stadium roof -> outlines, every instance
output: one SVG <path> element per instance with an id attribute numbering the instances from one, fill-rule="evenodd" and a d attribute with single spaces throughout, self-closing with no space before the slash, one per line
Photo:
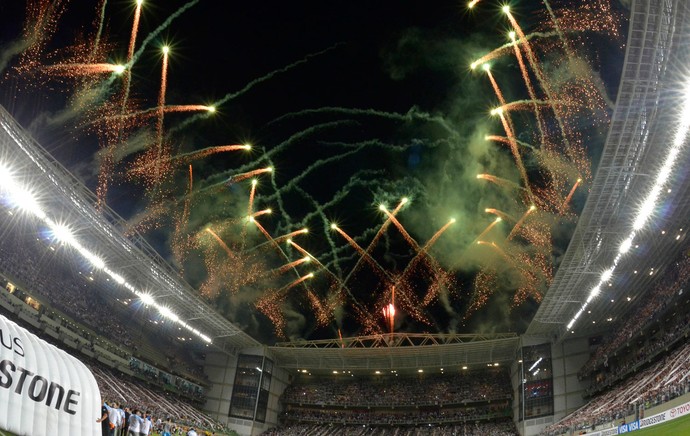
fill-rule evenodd
<path id="1" fill-rule="evenodd" d="M 686 234 L 690 225 L 690 181 L 684 164 L 688 161 L 687 146 L 681 148 L 673 171 L 661 191 L 653 212 L 642 228 L 634 234 L 629 253 L 620 247 L 634 230 L 633 225 L 641 209 L 642 203 L 648 197 L 669 154 L 669 147 L 678 129 L 682 95 L 688 79 L 688 39 L 690 35 L 690 5 L 684 0 L 647 0 L 633 2 L 623 73 L 606 143 L 588 198 L 566 253 L 561 262 L 554 279 L 527 331 L 529 335 L 563 338 L 566 331 L 573 330 L 577 335 L 597 332 L 628 311 L 636 299 L 649 290 L 662 269 L 675 259 L 686 244 Z M 602 276 L 614 267 L 611 277 Z M 577 312 L 582 315 L 571 324 Z"/>
<path id="2" fill-rule="evenodd" d="M 519 339 L 515 333 L 482 335 L 458 334 L 417 334 L 396 333 L 380 335 L 339 339 L 281 343 L 269 348 L 280 367 L 314 373 L 330 373 L 334 371 L 352 371 L 358 374 L 374 373 L 380 371 L 416 372 L 420 370 L 460 369 L 464 366 L 473 369 L 503 364 L 515 360 Z"/>
<path id="3" fill-rule="evenodd" d="M 232 352 L 234 348 L 257 346 L 258 342 L 225 318 L 199 297 L 197 292 L 181 278 L 177 272 L 137 233 L 127 229 L 125 221 L 104 204 L 100 206 L 97 197 L 50 155 L 24 131 L 4 108 L 0 107 L 0 167 L 3 189 L 14 183 L 32 194 L 40 208 L 38 212 L 34 210 L 37 219 L 42 219 L 41 211 L 45 212 L 46 218 L 61 226 L 67 222 L 71 235 L 80 245 L 71 244 L 76 254 L 83 249 L 82 254 L 108 279 L 112 278 L 125 289 L 147 295 L 163 314 L 198 336 L 200 340 L 209 339 L 219 348 Z"/>

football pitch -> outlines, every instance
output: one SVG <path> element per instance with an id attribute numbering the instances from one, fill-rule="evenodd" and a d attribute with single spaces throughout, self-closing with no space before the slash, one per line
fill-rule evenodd
<path id="1" fill-rule="evenodd" d="M 632 432 L 635 436 L 668 435 L 690 435 L 690 415 L 666 423 L 642 429 L 641 430 Z"/>

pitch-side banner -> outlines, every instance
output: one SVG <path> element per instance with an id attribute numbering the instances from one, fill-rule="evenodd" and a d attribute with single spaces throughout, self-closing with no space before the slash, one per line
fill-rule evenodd
<path id="1" fill-rule="evenodd" d="M 75 358 L 42 340 L 0 314 L 0 428 L 19 435 L 42 436 L 92 436 L 100 434 L 100 424 L 95 422 L 99 417 L 101 402 L 99 390 L 94 377 L 88 368 Z"/>

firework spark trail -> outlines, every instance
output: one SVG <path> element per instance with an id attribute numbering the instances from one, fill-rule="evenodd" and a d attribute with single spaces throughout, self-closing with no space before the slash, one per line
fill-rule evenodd
<path id="1" fill-rule="evenodd" d="M 482 240 L 482 238 L 492 230 L 494 226 L 496 226 L 499 222 L 503 221 L 501 217 L 497 217 L 494 221 L 487 226 L 475 239 L 473 242 L 476 241 Z"/>
<path id="2" fill-rule="evenodd" d="M 490 247 L 493 249 L 502 257 L 513 267 L 517 268 L 517 266 L 514 259 L 513 259 L 500 247 L 494 242 L 489 242 L 479 240 L 481 241 L 477 241 L 478 246 L 479 245 L 485 245 Z"/>
<path id="3" fill-rule="evenodd" d="M 261 174 L 266 173 L 273 173 L 273 167 L 267 167 L 265 168 L 258 169 L 250 171 L 232 176 L 223 183 L 228 186 Z"/>
<path id="4" fill-rule="evenodd" d="M 99 45 L 103 30 L 104 25 L 106 8 L 107 4 L 107 0 L 100 0 L 101 4 L 97 9 L 98 10 L 96 22 L 97 22 L 97 29 L 92 49 L 88 60 L 93 60 L 98 50 Z"/>
<path id="5" fill-rule="evenodd" d="M 183 265 L 186 256 L 192 243 L 188 235 L 184 235 L 184 231 L 188 225 L 191 207 L 191 196 L 187 195 L 183 204 L 182 213 L 175 217 L 172 239 L 171 243 L 173 256 L 179 265 Z M 188 194 L 193 190 L 193 169 L 191 163 L 189 166 L 189 171 Z"/>
<path id="6" fill-rule="evenodd" d="M 368 253 L 353 239 L 338 226 L 334 224 L 331 224 L 331 228 L 340 234 L 360 255 L 363 258 L 367 261 L 377 274 L 379 274 L 382 278 L 386 279 L 390 282 L 393 282 L 387 271 Z"/>
<path id="7" fill-rule="evenodd" d="M 278 269 L 278 273 L 281 274 L 285 273 L 289 270 L 294 268 L 299 265 L 304 263 L 308 263 L 311 259 L 311 257 L 306 256 L 304 257 L 288 263 L 282 266 Z"/>
<path id="8" fill-rule="evenodd" d="M 247 216 L 252 216 L 256 189 L 258 182 L 255 178 L 251 184 L 250 194 L 249 196 L 247 212 Z"/>
<path id="9" fill-rule="evenodd" d="M 256 218 L 262 215 L 269 214 L 273 213 L 271 212 L 273 211 L 269 208 L 270 209 L 266 209 L 255 212 L 250 215 L 251 218 Z"/>
<path id="10" fill-rule="evenodd" d="M 515 136 L 508 122 L 503 113 L 503 111 L 499 111 L 498 113 L 501 120 L 507 136 L 509 139 L 510 148 L 521 176 L 523 180 L 524 186 L 531 200 L 534 197 L 531 190 L 529 181 L 518 147 L 517 142 L 514 140 Z"/>
<path id="11" fill-rule="evenodd" d="M 495 135 L 485 135 L 485 139 L 489 141 L 494 141 L 503 143 L 507 145 L 511 145 L 510 144 L 511 139 L 505 136 Z M 533 151 L 537 150 L 533 145 L 523 141 L 517 139 L 513 139 L 517 144 Z"/>
<path id="12" fill-rule="evenodd" d="M 301 59 L 283 67 L 268 73 L 248 83 L 241 90 L 227 94 L 213 104 L 217 107 L 241 96 L 249 91 L 257 85 L 269 80 L 279 74 L 287 72 L 307 62 L 313 58 L 323 55 L 337 48 L 343 44 L 341 43 L 337 43 L 321 51 L 309 54 Z M 173 134 L 191 124 L 207 117 L 209 115 L 197 115 L 171 129 L 168 133 Z M 195 3 L 199 0 L 195 0 L 194 3 Z"/>
<path id="13" fill-rule="evenodd" d="M 388 217 L 381 226 L 367 247 L 364 251 L 370 256 L 371 252 L 392 222 L 390 220 Z M 343 286 L 347 283 L 351 277 L 361 264 L 364 259 L 364 256 L 359 256 L 354 266 L 350 271 L 343 281 Z M 401 200 L 396 207 L 391 213 L 395 217 L 401 209 L 408 201 L 406 197 L 401 199 Z"/>
<path id="14" fill-rule="evenodd" d="M 131 71 L 134 61 L 134 50 L 138 33 L 140 19 L 141 15 L 142 1 L 137 1 L 137 5 L 135 10 L 126 60 L 126 68 L 123 74 L 122 91 L 121 111 L 122 116 L 126 113 L 126 109 L 129 98 L 131 83 Z"/>
<path id="15" fill-rule="evenodd" d="M 547 106 L 551 107 L 560 106 L 568 106 L 573 107 L 578 105 L 572 101 L 562 100 L 551 101 L 537 100 L 519 100 L 517 101 L 513 101 L 505 104 L 500 107 L 504 112 L 517 111 L 522 111 L 532 109 L 536 106 Z"/>
<path id="16" fill-rule="evenodd" d="M 388 218 L 398 229 L 404 238 L 408 243 L 412 247 L 418 252 L 421 251 L 421 247 L 419 245 L 411 236 L 397 219 L 396 217 L 392 215 L 390 211 L 389 211 L 384 207 L 380 207 L 380 210 L 384 212 L 388 217 Z"/>
<path id="17" fill-rule="evenodd" d="M 159 106 L 154 107 L 111 116 L 104 117 L 106 121 L 115 120 L 120 120 L 136 118 L 141 119 L 156 116 L 160 110 Z M 201 111 L 210 112 L 215 112 L 215 108 L 213 106 L 199 105 L 167 105 L 162 108 L 165 113 L 186 112 L 197 112 Z M 119 66 L 120 70 L 123 66 Z"/>
<path id="18" fill-rule="evenodd" d="M 573 186 L 569 192 L 560 209 L 561 209 L 561 214 L 565 213 L 566 210 L 577 188 L 582 181 L 582 179 L 578 178 Z"/>
<path id="19" fill-rule="evenodd" d="M 457 221 L 455 219 L 451 219 L 434 234 L 414 257 L 410 261 L 396 282 L 397 284 L 406 279 L 409 274 L 413 271 L 417 263 L 425 257 L 433 246 L 444 232 L 453 224 Z M 424 299 L 422 305 L 427 306 L 438 292 L 438 289 L 432 288 L 427 294 Z"/>
<path id="20" fill-rule="evenodd" d="M 569 42 L 565 37 L 562 31 L 558 20 L 548 0 L 544 0 L 542 1 L 546 8 L 549 14 L 555 30 L 561 43 L 563 46 L 567 56 L 566 59 L 575 59 L 575 53 Z"/>
<path id="21" fill-rule="evenodd" d="M 155 173 L 155 179 L 157 183 L 159 180 L 161 168 L 160 167 L 160 162 L 163 155 L 163 138 L 164 110 L 167 87 L 167 76 L 169 53 L 168 47 L 167 46 L 163 48 L 163 59 L 161 71 L 161 80 L 160 91 L 158 99 L 158 113 L 156 125 L 156 143 L 157 149 Z"/>
<path id="22" fill-rule="evenodd" d="M 325 267 L 317 258 L 313 256 L 305 249 L 296 243 L 291 239 L 287 239 L 287 243 L 294 248 L 299 252 L 305 257 L 307 257 L 314 261 L 321 267 L 325 269 Z"/>
<path id="23" fill-rule="evenodd" d="M 121 117 L 118 121 L 115 127 L 115 135 L 111 133 L 105 143 L 101 146 L 105 148 L 104 156 L 101 161 L 97 187 L 98 208 L 106 204 L 110 180 L 115 168 L 115 149 L 119 143 L 121 143 L 125 127 L 124 116 L 127 112 L 131 82 L 131 69 L 133 60 L 132 55 L 135 44 L 138 31 L 142 2 L 138 1 L 136 6 L 128 48 L 127 62 L 124 70 L 122 73 L 122 86 L 120 108 L 119 112 Z"/>
<path id="24" fill-rule="evenodd" d="M 536 102 L 538 99 L 530 78 L 521 52 L 518 45 L 515 41 L 515 38 L 512 38 L 512 45 L 514 49 L 515 56 L 518 62 L 521 73 L 526 87 L 531 100 Z M 537 125 L 539 133 L 539 140 L 542 145 L 546 141 L 545 132 L 545 125 L 541 110 L 535 103 L 533 109 L 537 121 Z"/>
<path id="25" fill-rule="evenodd" d="M 26 3 L 26 14 L 27 18 L 22 29 L 22 40 L 10 45 L 8 50 L 4 51 L 0 60 L 0 70 L 4 69 L 5 66 L 14 55 L 20 55 L 18 71 L 24 71 L 31 70 L 38 65 L 49 40 L 56 34 L 58 27 L 58 23 L 66 8 L 67 1 L 63 0 L 56 0 L 54 1 L 31 1 Z"/>
<path id="26" fill-rule="evenodd" d="M 406 241 L 419 253 L 424 253 L 424 252 L 417 242 L 412 238 L 395 216 L 394 216 L 385 208 L 380 208 L 389 218 L 391 221 L 401 233 Z M 438 263 L 434 258 L 427 255 L 425 255 L 424 260 L 428 262 L 430 268 L 436 276 L 437 278 L 444 276 L 443 270 Z M 425 299 L 425 301 L 428 299 L 428 295 Z"/>
<path id="27" fill-rule="evenodd" d="M 137 0 L 137 6 L 135 10 L 132 29 L 127 54 L 127 64 L 131 67 L 133 59 L 139 25 L 141 14 L 142 5 L 143 1 Z"/>
<path id="28" fill-rule="evenodd" d="M 504 97 L 502 92 L 489 68 L 485 68 L 485 70 L 492 86 L 497 97 L 499 101 L 500 107 L 502 108 L 507 105 L 507 103 Z M 515 130 L 512 120 L 509 116 L 508 118 L 508 122 L 511 128 L 511 130 Z"/>
<path id="29" fill-rule="evenodd" d="M 470 67 L 473 71 L 478 66 L 482 65 L 490 61 L 506 55 L 510 52 L 515 42 L 508 42 L 477 59 L 471 63 Z M 558 36 L 556 32 L 534 32 L 525 37 L 529 40 L 536 38 L 549 38 L 554 36 Z"/>
<path id="30" fill-rule="evenodd" d="M 511 231 L 506 239 L 508 241 L 510 241 L 514 236 L 519 229 L 520 227 L 527 218 L 536 208 L 535 206 L 530 206 L 528 209 L 517 222 Z"/>
<path id="31" fill-rule="evenodd" d="M 107 63 L 71 63 L 69 64 L 59 64 L 47 66 L 42 68 L 44 70 L 49 74 L 54 75 L 63 75 L 72 77 L 77 76 L 91 75 L 111 73 L 120 73 L 124 72 L 123 67 L 119 65 Z"/>
<path id="32" fill-rule="evenodd" d="M 508 221 L 506 220 L 516 221 L 516 219 L 511 215 L 507 213 L 497 209 L 491 208 L 486 208 L 485 211 L 486 213 L 490 213 L 495 215 L 503 220 Z"/>
<path id="33" fill-rule="evenodd" d="M 510 180 L 496 176 L 488 174 L 478 174 L 475 178 L 486 180 L 495 184 L 499 186 L 504 186 L 509 187 L 515 189 L 526 190 L 522 186 Z"/>
<path id="34" fill-rule="evenodd" d="M 301 234 L 307 234 L 308 230 L 305 228 L 303 229 L 297 230 L 271 239 L 259 244 L 252 247 L 247 250 L 249 252 L 259 249 L 266 245 L 266 244 L 279 243 L 286 240 L 289 240 L 294 237 Z"/>
<path id="35" fill-rule="evenodd" d="M 228 152 L 230 151 L 247 150 L 251 149 L 246 145 L 223 145 L 219 146 L 215 146 L 209 147 L 202 149 L 176 155 L 169 158 L 173 161 L 180 161 L 184 163 L 189 162 L 196 160 L 205 158 L 214 154 Z"/>
<path id="36" fill-rule="evenodd" d="M 227 254 L 230 259 L 234 259 L 236 258 L 235 254 L 231 251 L 227 244 L 222 240 L 218 234 L 213 231 L 210 227 L 206 227 L 205 229 L 218 243 L 224 250 Z"/>
<path id="37" fill-rule="evenodd" d="M 280 246 L 276 240 L 272 238 L 268 232 L 258 221 L 251 217 L 249 222 L 253 222 L 256 226 L 264 235 L 268 241 L 280 254 L 287 262 L 290 262 L 290 258 Z M 314 260 L 320 265 L 317 259 L 312 256 L 304 251 L 303 255 L 309 257 Z M 298 277 L 300 276 L 299 272 L 293 268 L 293 270 Z M 290 244 L 294 246 L 296 245 L 290 240 L 288 240 Z"/>
<path id="38" fill-rule="evenodd" d="M 518 36 L 527 56 L 528 61 L 540 85 L 546 96 L 548 101 L 556 101 L 553 97 L 553 93 L 546 79 L 536 56 L 529 42 L 521 28 L 509 10 L 505 12 L 511 24 Z M 551 108 L 554 113 L 555 118 L 560 128 L 562 139 L 565 145 L 566 150 L 570 150 L 570 145 L 569 140 L 566 134 L 566 128 L 563 122 L 563 118 L 559 107 L 552 105 Z"/>
<path id="39" fill-rule="evenodd" d="M 166 19 L 164 22 L 151 32 L 146 37 L 137 51 L 131 56 L 128 55 L 127 66 L 129 70 L 138 60 L 147 48 L 149 43 L 157 38 L 160 33 L 171 25 L 173 21 L 199 2 L 199 0 L 191 0 L 180 8 Z"/>
<path id="40" fill-rule="evenodd" d="M 164 164 L 181 164 L 190 163 L 196 160 L 205 158 L 214 154 L 232 151 L 243 150 L 247 150 L 249 146 L 243 145 L 224 145 L 222 146 L 215 146 L 180 154 L 173 156 L 163 156 L 159 163 Z M 157 163 L 156 161 L 144 161 L 136 166 L 136 172 L 143 173 L 151 167 L 155 167 Z M 230 184 L 246 179 L 246 177 L 239 180 L 233 180 Z M 190 193 L 187 195 L 194 195 L 197 193 Z"/>
<path id="41" fill-rule="evenodd" d="M 272 238 L 268 231 L 255 219 L 250 216 L 249 221 L 253 223 L 267 239 L 267 240 L 280 254 L 287 262 L 290 262 L 290 258 L 284 251 L 276 241 L 276 240 Z M 295 272 L 299 275 L 297 271 Z"/>
<path id="42" fill-rule="evenodd" d="M 324 327 L 329 324 L 333 318 L 333 315 L 336 307 L 342 303 L 342 299 L 337 295 L 332 298 L 327 297 L 323 300 L 319 299 L 317 295 L 310 290 L 307 290 L 307 297 L 309 300 L 315 314 L 317 325 L 320 327 Z M 343 340 L 339 329 L 338 330 L 342 347 Z"/>
<path id="43" fill-rule="evenodd" d="M 292 135 L 285 141 L 273 147 L 256 160 L 237 168 L 228 170 L 214 174 L 204 181 L 209 184 L 201 189 L 196 191 L 197 194 L 226 184 L 228 180 L 228 174 L 235 172 L 245 172 L 256 166 L 257 162 L 266 161 L 270 162 L 270 160 L 274 155 L 278 154 L 296 142 L 304 139 L 322 130 L 357 124 L 350 120 L 340 120 L 333 122 L 329 122 L 315 125 L 296 133 Z"/>

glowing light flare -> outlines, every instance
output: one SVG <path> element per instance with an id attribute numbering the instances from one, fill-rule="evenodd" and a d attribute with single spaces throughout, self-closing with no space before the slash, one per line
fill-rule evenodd
<path id="1" fill-rule="evenodd" d="M 478 4 L 480 0 L 471 0 L 467 5 L 468 9 L 472 9 L 473 8 Z"/>
<path id="2" fill-rule="evenodd" d="M 632 245 L 634 235 L 631 235 L 621 243 L 621 245 L 619 248 L 619 253 L 623 254 L 628 252 Z"/>
<path id="3" fill-rule="evenodd" d="M 143 304 L 147 305 L 151 305 L 156 304 L 152 295 L 147 293 L 139 293 L 138 295 Z"/>
<path id="4" fill-rule="evenodd" d="M 162 316 L 173 321 L 177 322 L 180 320 L 178 316 L 169 308 L 164 306 L 158 306 L 157 309 Z"/>
<path id="5" fill-rule="evenodd" d="M 601 282 L 607 282 L 611 279 L 613 272 L 613 268 L 611 268 L 604 271 L 601 276 Z"/>

